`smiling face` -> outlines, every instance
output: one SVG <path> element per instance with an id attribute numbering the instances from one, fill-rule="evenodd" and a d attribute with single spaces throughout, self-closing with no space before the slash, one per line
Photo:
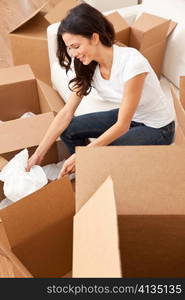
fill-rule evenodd
<path id="1" fill-rule="evenodd" d="M 68 33 L 64 33 L 62 36 L 63 39 L 65 44 L 68 49 L 69 55 L 78 59 L 85 65 L 87 65 L 92 62 L 91 61 L 95 60 L 97 48 L 97 44 L 99 39 L 99 36 L 95 33 L 93 33 L 91 40 L 80 35 L 77 35 Z"/>

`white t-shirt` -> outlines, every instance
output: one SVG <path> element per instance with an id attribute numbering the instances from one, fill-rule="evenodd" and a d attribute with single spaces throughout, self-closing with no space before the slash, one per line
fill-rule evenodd
<path id="1" fill-rule="evenodd" d="M 144 123 L 146 125 L 151 127 L 158 128 L 162 127 L 168 124 L 175 119 L 175 113 L 170 104 L 170 100 L 166 98 L 160 86 L 160 83 L 154 71 L 150 65 L 147 59 L 137 50 L 133 48 L 127 47 L 121 47 L 113 44 L 113 60 L 111 72 L 109 81 L 105 79 L 101 76 L 99 65 L 96 67 L 94 75 L 92 84 L 95 88 L 104 101 L 109 101 L 119 103 L 121 103 L 123 97 L 124 87 L 124 83 L 133 77 L 139 74 L 146 72 L 148 73 L 146 77 L 141 97 L 135 113 L 132 120 L 138 122 Z"/>

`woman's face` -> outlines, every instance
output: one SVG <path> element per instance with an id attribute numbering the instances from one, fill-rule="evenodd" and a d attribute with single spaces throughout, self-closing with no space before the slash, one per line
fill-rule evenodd
<path id="1" fill-rule="evenodd" d="M 98 40 L 97 34 L 93 34 L 91 39 L 88 39 L 80 35 L 77 35 L 68 33 L 64 33 L 62 37 L 68 50 L 69 55 L 78 59 L 85 65 L 87 65 L 93 60 L 95 60 L 97 47 L 96 48 L 97 42 L 97 38 Z"/>

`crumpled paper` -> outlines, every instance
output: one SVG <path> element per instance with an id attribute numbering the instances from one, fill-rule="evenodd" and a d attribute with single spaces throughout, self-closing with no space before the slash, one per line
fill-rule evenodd
<path id="1" fill-rule="evenodd" d="M 52 181 L 57 179 L 60 172 L 65 162 L 65 160 L 64 160 L 62 161 L 61 161 L 57 163 L 49 164 L 47 165 L 42 167 L 46 175 L 47 179 Z M 69 175 L 69 179 L 72 180 L 75 178 L 75 173 L 73 173 Z"/>
<path id="2" fill-rule="evenodd" d="M 31 112 L 27 112 L 23 114 L 20 118 L 25 118 L 35 116 L 35 114 Z"/>
<path id="3" fill-rule="evenodd" d="M 58 163 L 49 164 L 45 166 L 42 167 L 46 175 L 47 179 L 52 181 L 57 179 L 60 172 L 65 161 L 63 161 L 65 160 L 61 161 Z"/>
<path id="4" fill-rule="evenodd" d="M 0 173 L 0 180 L 4 182 L 4 195 L 10 200 L 15 202 L 16 201 L 36 191 L 41 188 L 48 183 L 47 178 L 41 166 L 36 165 L 31 168 L 29 172 L 26 172 L 26 170 L 29 154 L 28 156 L 28 151 L 29 150 L 25 149 L 20 152 L 4 167 Z"/>

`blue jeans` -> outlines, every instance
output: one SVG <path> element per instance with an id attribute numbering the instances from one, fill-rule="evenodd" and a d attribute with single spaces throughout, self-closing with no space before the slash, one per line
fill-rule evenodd
<path id="1" fill-rule="evenodd" d="M 61 138 L 67 147 L 70 153 L 73 154 L 76 146 L 87 146 L 89 138 L 97 138 L 112 126 L 116 123 L 118 116 L 118 109 L 112 109 L 114 110 L 100 112 L 90 113 L 84 115 L 78 116 L 73 118 L 71 122 L 67 128 L 61 136 Z M 130 125 L 129 131 L 111 143 L 110 145 L 122 146 L 123 145 L 170 145 L 173 141 L 175 130 L 175 123 L 174 121 L 167 125 L 161 128 L 155 128 L 147 126 L 142 123 L 132 121 Z"/>

